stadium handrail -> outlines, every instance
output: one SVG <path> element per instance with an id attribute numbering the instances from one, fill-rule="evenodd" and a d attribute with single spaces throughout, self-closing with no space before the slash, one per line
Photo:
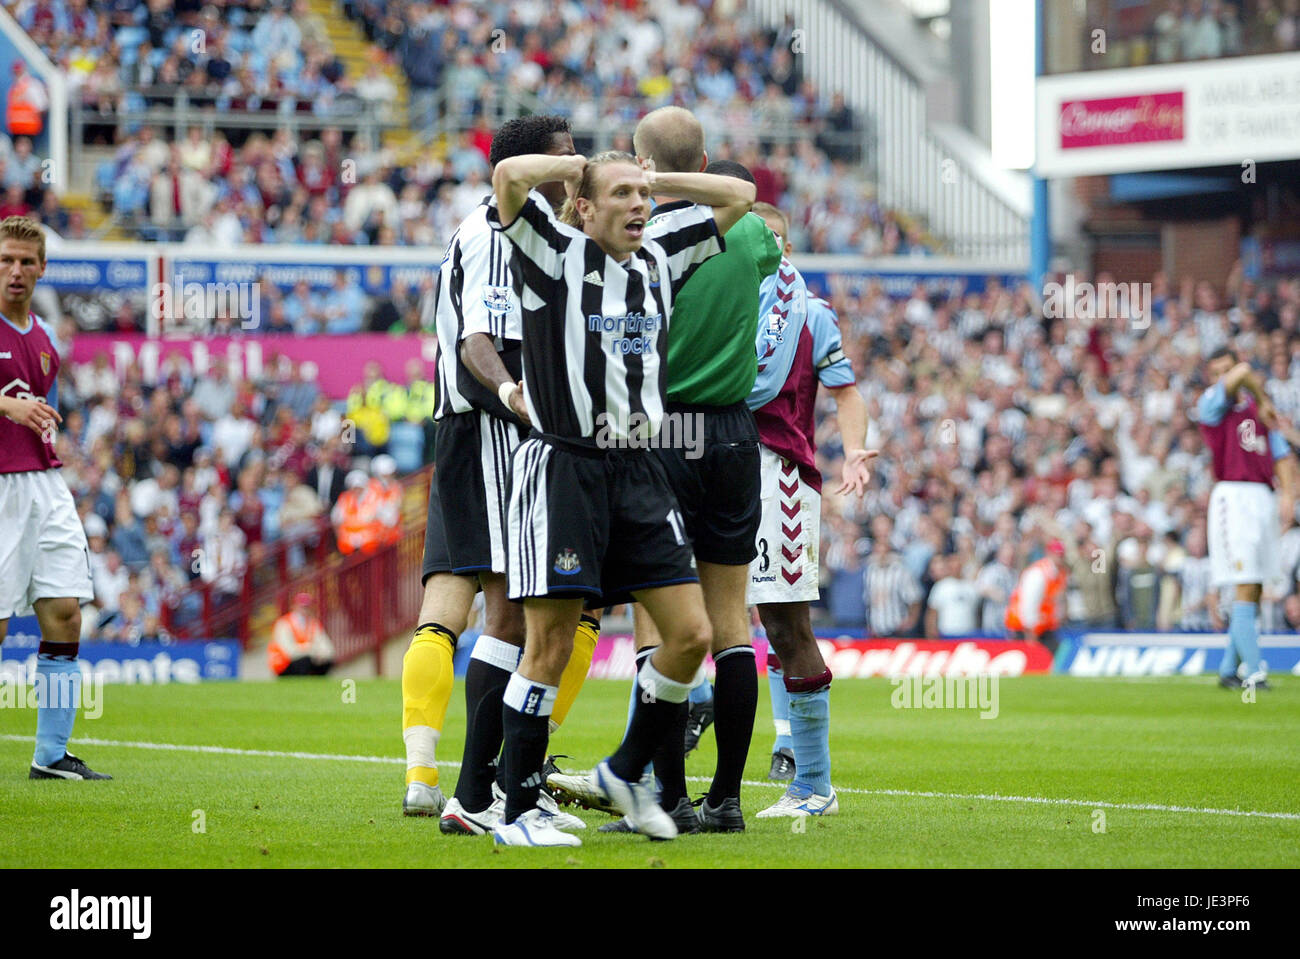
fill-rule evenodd
<path id="1" fill-rule="evenodd" d="M 796 117 L 786 122 L 771 122 L 766 118 L 752 118 L 743 130 L 705 131 L 708 141 L 737 140 L 747 141 L 760 140 L 793 144 L 814 135 L 824 142 L 858 148 L 862 158 L 858 165 L 870 176 L 875 176 L 875 129 L 868 116 L 861 115 L 856 129 L 846 132 L 821 129 L 812 130 Z M 490 95 L 482 98 L 484 112 L 498 122 L 524 115 L 550 112 L 551 108 L 539 97 L 526 91 L 493 89 Z M 436 129 L 416 132 L 420 140 L 427 145 L 441 132 L 458 133 L 473 128 L 478 118 L 476 114 L 460 114 L 446 107 L 450 85 L 445 83 L 433 91 L 434 105 L 439 108 L 440 118 Z M 618 133 L 630 133 L 630 128 L 619 130 L 600 120 L 588 125 L 570 118 L 571 131 L 577 139 L 590 138 L 595 145 L 593 153 L 608 147 Z M 621 97 L 602 98 L 601 104 L 615 112 L 635 111 L 643 112 L 649 109 L 644 99 Z"/>
<path id="2" fill-rule="evenodd" d="M 980 166 L 957 162 L 953 152 L 935 135 L 928 86 L 866 27 L 867 15 L 835 0 L 750 0 L 750 13 L 765 27 L 780 28 L 789 13 L 801 30 L 804 50 L 823 50 L 823 55 L 809 60 L 808 76 L 820 90 L 842 91 L 847 104 L 861 117 L 871 114 L 880 146 L 877 157 L 879 198 L 884 205 L 922 217 L 931 233 L 947 242 L 955 254 L 1005 258 L 1029 262 L 1029 217 L 988 183 Z M 988 152 L 981 144 L 976 152 Z"/>
<path id="3" fill-rule="evenodd" d="M 414 626 L 422 595 L 420 572 L 429 493 L 433 468 L 428 466 L 400 480 L 403 491 L 399 541 L 368 554 L 356 553 L 346 557 L 337 552 L 332 526 L 327 516 L 315 520 L 310 528 L 271 544 L 256 564 L 247 564 L 237 599 L 219 607 L 214 604 L 212 583 L 197 581 L 162 604 L 161 627 L 172 637 L 183 640 L 237 639 L 246 650 L 263 621 L 268 629 L 275 617 L 289 610 L 292 597 L 301 591 L 315 595 L 322 620 L 334 643 L 337 662 L 342 663 L 371 652 L 380 666 L 382 647 L 394 634 Z M 178 613 L 190 597 L 199 597 L 201 613 L 191 622 L 178 622 Z M 291 555 L 296 549 L 311 553 L 300 567 L 291 565 Z"/>
<path id="4" fill-rule="evenodd" d="M 319 130 L 330 126 L 364 135 L 377 147 L 381 131 L 399 128 L 403 125 L 390 117 L 383 117 L 367 112 L 318 115 L 314 113 L 280 109 L 218 111 L 207 101 L 216 99 L 215 95 L 204 96 L 197 104 L 187 90 L 162 87 L 139 87 L 132 91 L 150 99 L 171 99 L 171 106 L 152 105 L 141 109 L 121 108 L 108 115 L 78 103 L 70 109 L 74 145 L 81 148 L 84 127 L 113 125 L 121 128 L 138 123 L 175 128 L 179 138 L 189 126 L 200 126 L 209 135 L 219 127 L 258 130 L 288 129 L 295 134 L 302 130 Z M 288 94 L 282 96 L 265 98 L 267 103 L 312 103 L 310 99 Z"/>

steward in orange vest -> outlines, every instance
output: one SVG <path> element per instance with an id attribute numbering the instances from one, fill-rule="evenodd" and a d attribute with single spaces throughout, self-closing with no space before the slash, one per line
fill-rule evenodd
<path id="1" fill-rule="evenodd" d="M 1063 606 L 1068 577 L 1064 546 L 1059 540 L 1052 540 L 1047 546 L 1047 555 L 1031 564 L 1022 574 L 1008 601 L 1005 616 L 1005 625 L 1011 638 L 1034 639 L 1042 643 L 1055 654 L 1060 639 L 1055 635 L 1062 622 L 1061 610 Z"/>
<path id="2" fill-rule="evenodd" d="M 332 667 L 334 660 L 333 646 L 320 621 L 313 613 L 314 599 L 310 593 L 300 593 L 294 597 L 293 610 L 279 617 L 273 627 L 272 638 L 268 647 L 269 666 L 277 676 L 294 675 L 324 675 Z"/>
<path id="3" fill-rule="evenodd" d="M 40 81 L 26 73 L 25 66 L 21 61 L 14 64 L 14 79 L 7 96 L 6 113 L 6 123 L 10 133 L 14 135 L 37 136 L 42 132 L 44 120 L 43 115 L 48 102 Z"/>
<path id="4" fill-rule="evenodd" d="M 357 469 L 348 473 L 345 481 L 346 489 L 340 496 L 331 514 L 339 550 L 346 556 L 355 552 L 372 553 L 381 545 L 377 519 L 380 500 L 365 473 Z"/>
<path id="5" fill-rule="evenodd" d="M 401 485 L 394 480 L 396 464 L 392 457 L 385 453 L 375 457 L 372 463 L 373 478 L 368 487 L 368 493 L 373 497 L 375 530 L 374 535 L 378 545 L 389 545 L 397 543 L 401 537 L 401 511 L 403 491 Z"/>

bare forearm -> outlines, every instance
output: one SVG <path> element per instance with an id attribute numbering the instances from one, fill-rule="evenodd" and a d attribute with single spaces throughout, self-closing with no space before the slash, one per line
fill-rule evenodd
<path id="1" fill-rule="evenodd" d="M 750 209 L 756 198 L 756 187 L 752 184 L 734 177 L 700 173 L 655 173 L 652 178 L 651 189 L 653 194 L 670 196 L 713 207 L 719 233 L 724 234 Z"/>
<path id="2" fill-rule="evenodd" d="M 476 333 L 467 337 L 461 342 L 459 350 L 461 360 L 477 380 L 495 394 L 502 384 L 515 382 L 493 345 L 492 339 L 485 334 Z"/>
<path id="3" fill-rule="evenodd" d="M 525 203 L 530 190 L 542 183 L 553 181 L 570 179 L 580 174 L 586 158 L 578 156 L 554 156 L 543 154 L 528 154 L 505 159 L 496 166 L 492 177 L 493 188 L 498 204 L 500 218 L 503 224 L 508 224 L 514 220 Z"/>
<path id="4" fill-rule="evenodd" d="M 840 428 L 842 446 L 846 452 L 865 449 L 869 418 L 866 405 L 856 384 L 831 389 L 831 393 L 836 403 L 836 415 Z"/>
<path id="5" fill-rule="evenodd" d="M 1281 482 L 1283 493 L 1294 498 L 1300 495 L 1300 466 L 1293 455 L 1288 455 L 1275 462 L 1275 471 Z"/>
<path id="6" fill-rule="evenodd" d="M 1249 364 L 1243 361 L 1234 366 L 1222 379 L 1225 390 L 1229 397 L 1235 397 L 1239 389 L 1244 389 L 1251 393 L 1257 400 L 1262 400 L 1266 395 L 1261 384 L 1255 375 Z"/>

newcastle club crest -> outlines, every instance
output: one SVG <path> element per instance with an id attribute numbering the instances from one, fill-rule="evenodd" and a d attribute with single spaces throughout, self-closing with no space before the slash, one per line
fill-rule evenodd
<path id="1" fill-rule="evenodd" d="M 572 549 L 566 548 L 556 556 L 554 567 L 554 571 L 561 575 L 573 575 L 581 571 L 581 566 L 578 556 Z"/>

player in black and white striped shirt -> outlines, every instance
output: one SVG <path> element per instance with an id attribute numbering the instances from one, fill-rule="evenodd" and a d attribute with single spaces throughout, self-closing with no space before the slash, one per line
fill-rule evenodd
<path id="1" fill-rule="evenodd" d="M 440 266 L 434 311 L 439 342 L 437 468 L 430 498 L 423 575 L 425 593 L 417 630 L 403 662 L 403 732 L 408 762 L 404 811 L 409 815 L 439 815 L 443 833 L 480 835 L 490 829 L 502 808 L 492 797 L 493 765 L 501 747 L 501 695 L 519 660 L 524 639 L 523 612 L 506 597 L 504 527 L 509 491 L 509 459 L 527 428 L 524 406 L 515 385 L 520 377 L 520 314 L 509 271 L 510 242 L 487 224 L 487 199 L 458 226 Z M 453 685 L 452 658 L 479 584 L 485 592 L 485 621 L 466 672 L 467 731 L 455 797 L 444 805 L 434 755 Z M 575 153 L 567 121 L 558 116 L 530 116 L 506 122 L 493 138 L 490 159 L 494 165 L 508 157 L 543 152 L 559 157 Z M 584 616 L 576 638 L 573 669 L 565 673 L 565 700 L 571 702 L 587 672 L 599 627 L 594 616 Z M 563 183 L 540 184 L 537 203 L 564 200 Z M 581 820 L 567 817 L 567 827 L 581 826 Z"/>
<path id="2" fill-rule="evenodd" d="M 593 157 L 517 157 L 498 164 L 493 181 L 498 207 L 488 215 L 515 245 L 512 265 L 523 308 L 523 364 L 525 400 L 534 431 L 514 454 L 510 507 L 508 573 L 511 598 L 524 600 L 527 640 L 523 658 L 506 691 L 504 773 L 507 795 L 505 817 L 493 831 L 499 843 L 514 845 L 578 845 L 577 838 L 553 830 L 544 815 L 533 812 L 547 743 L 547 721 L 585 597 L 611 603 L 634 597 L 646 607 L 665 643 L 640 670 L 642 692 L 622 744 L 593 774 L 595 784 L 641 832 L 653 838 L 672 839 L 678 831 L 640 776 L 681 710 L 710 642 L 711 632 L 679 512 L 660 463 L 642 445 L 659 431 L 664 411 L 666 337 L 674 298 L 701 262 L 724 248 L 720 236 L 747 212 L 756 194 L 752 183 L 704 174 L 653 174 L 628 154 L 608 153 Z M 564 178 L 572 195 L 559 221 L 528 195 L 533 185 Z M 671 194 L 702 205 L 675 211 L 647 227 L 652 193 Z"/>

